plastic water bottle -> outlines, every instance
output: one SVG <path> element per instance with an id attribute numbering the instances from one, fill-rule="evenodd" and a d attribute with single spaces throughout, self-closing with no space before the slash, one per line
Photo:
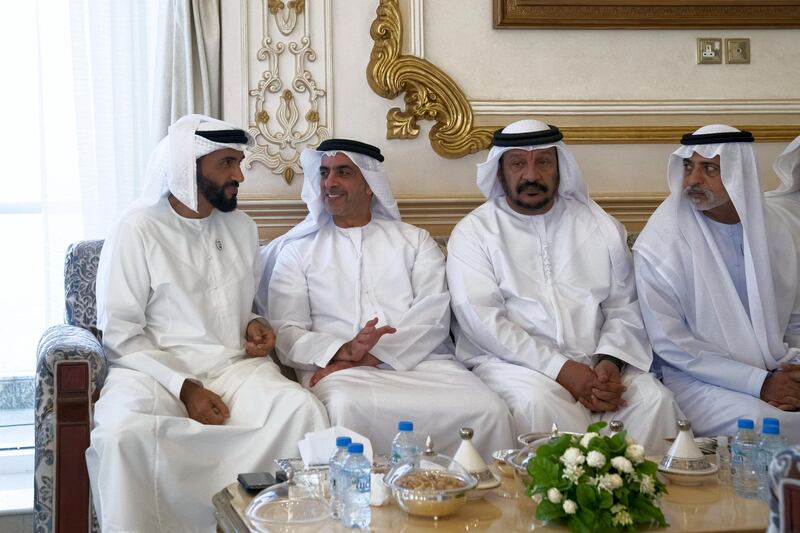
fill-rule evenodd
<path id="1" fill-rule="evenodd" d="M 391 464 L 394 465 L 412 460 L 416 463 L 419 457 L 419 444 L 413 430 L 413 423 L 410 421 L 400 421 L 398 424 L 398 432 L 392 442 L 391 451 Z"/>
<path id="2" fill-rule="evenodd" d="M 717 437 L 716 455 L 718 468 L 718 481 L 720 485 L 730 486 L 732 482 L 731 475 L 731 455 L 728 442 L 728 436 L 721 435 Z"/>
<path id="3" fill-rule="evenodd" d="M 769 487 L 769 467 L 775 454 L 776 453 L 788 447 L 787 441 L 780 435 L 780 424 L 779 420 L 772 418 L 763 418 L 762 435 L 757 448 L 758 488 L 758 494 L 761 499 L 768 501 L 770 492 Z"/>
<path id="4" fill-rule="evenodd" d="M 351 443 L 351 437 L 336 437 L 336 449 L 329 461 L 329 475 L 328 479 L 329 483 L 330 507 L 331 516 L 334 518 L 340 518 L 343 504 L 343 490 L 342 467 L 348 455 L 348 448 Z"/>
<path id="5" fill-rule="evenodd" d="M 734 492 L 739 496 L 746 498 L 758 498 L 758 477 L 756 464 L 756 452 L 758 444 L 758 438 L 754 430 L 753 419 L 738 419 L 738 430 L 732 442 L 732 475 Z"/>
<path id="6" fill-rule="evenodd" d="M 345 481 L 344 494 L 344 503 L 341 515 L 341 520 L 344 526 L 350 528 L 364 528 L 369 526 L 371 519 L 370 499 L 371 481 L 371 466 L 368 460 L 363 456 L 363 443 L 351 443 L 348 448 L 348 456 L 343 465 L 342 472 Z"/>

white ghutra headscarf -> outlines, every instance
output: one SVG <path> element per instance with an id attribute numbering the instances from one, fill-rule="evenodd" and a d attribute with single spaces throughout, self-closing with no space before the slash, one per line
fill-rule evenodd
<path id="1" fill-rule="evenodd" d="M 670 195 L 655 212 L 634 245 L 634 250 L 643 256 L 666 281 L 685 307 L 696 310 L 692 319 L 687 315 L 688 327 L 698 336 L 720 347 L 738 361 L 771 371 L 794 356 L 794 351 L 788 349 L 783 339 L 796 294 L 777 294 L 774 285 L 768 238 L 783 238 L 783 233 L 768 232 L 762 193 L 750 134 L 726 125 L 708 125 L 683 138 L 683 145 L 671 154 L 668 165 L 668 180 Z M 683 161 L 695 153 L 709 160 L 720 155 L 720 171 L 722 182 L 739 216 L 743 228 L 745 273 L 749 306 L 749 318 L 739 298 L 707 221 L 706 215 L 694 207 L 683 191 Z"/>
<path id="2" fill-rule="evenodd" d="M 197 204 L 196 160 L 212 152 L 227 148 L 243 151 L 253 146 L 254 142 L 250 134 L 228 123 L 204 115 L 192 114 L 179 119 L 169 127 L 167 135 L 159 143 L 152 154 L 147 166 L 145 186 L 142 194 L 133 205 L 131 209 L 153 205 L 169 193 L 173 194 L 180 202 L 196 212 Z M 244 134 L 247 143 L 231 143 L 215 142 L 195 133 L 199 132 L 219 132 L 230 131 Z"/>
<path id="3" fill-rule="evenodd" d="M 509 150 L 520 149 L 530 151 L 555 147 L 557 152 L 559 179 L 557 197 L 572 198 L 587 206 L 594 217 L 607 244 L 615 281 L 622 286 L 629 275 L 631 266 L 630 254 L 624 238 L 620 239 L 620 234 L 626 234 L 622 225 L 607 213 L 589 197 L 588 190 L 577 161 L 561 140 L 562 136 L 559 129 L 537 120 L 528 119 L 514 122 L 494 134 L 493 146 L 489 152 L 486 161 L 477 165 L 477 185 L 488 201 L 506 195 L 498 177 L 499 162 L 502 155 Z"/>
<path id="4" fill-rule="evenodd" d="M 261 261 L 264 268 L 256 298 L 256 308 L 263 317 L 267 314 L 267 302 L 269 282 L 277 259 L 283 247 L 293 241 L 314 233 L 321 227 L 333 219 L 327 209 L 321 191 L 321 181 L 320 166 L 322 157 L 343 153 L 358 167 L 373 193 L 371 213 L 374 218 L 400 220 L 400 212 L 390 186 L 388 176 L 382 164 L 383 157 L 376 147 L 355 141 L 344 139 L 327 139 L 316 149 L 305 149 L 302 153 L 300 159 L 304 174 L 304 181 L 300 197 L 306 205 L 309 212 L 305 219 L 286 233 L 260 249 Z"/>
<path id="5" fill-rule="evenodd" d="M 780 186 L 776 189 L 767 193 L 769 197 L 789 195 L 800 192 L 800 135 L 790 143 L 778 157 L 773 165 L 774 170 L 782 182 Z"/>

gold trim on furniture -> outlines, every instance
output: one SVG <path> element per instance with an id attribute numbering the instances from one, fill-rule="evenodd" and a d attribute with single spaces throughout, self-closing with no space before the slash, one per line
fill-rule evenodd
<path id="1" fill-rule="evenodd" d="M 481 196 L 455 196 L 450 198 L 412 197 L 401 197 L 397 198 L 403 221 L 426 229 L 433 235 L 448 235 L 454 226 L 467 214 L 485 201 Z M 255 221 L 259 228 L 260 237 L 270 239 L 279 236 L 304 219 L 307 214 L 307 209 L 300 199 L 288 198 L 268 198 L 251 196 L 240 198 L 239 207 Z M 649 217 L 666 196 L 666 193 L 611 193 L 595 193 L 591 197 L 610 214 L 624 224 L 629 231 L 641 230 Z"/>
<path id="2" fill-rule="evenodd" d="M 417 137 L 420 129 L 417 121 L 426 119 L 436 121 L 429 134 L 432 149 L 440 156 L 456 159 L 490 147 L 492 132 L 502 126 L 475 126 L 474 114 L 469 102 L 454 80 L 430 62 L 414 56 L 402 54 L 403 23 L 398 0 L 380 0 L 370 32 L 374 44 L 367 69 L 367 80 L 374 93 L 391 100 L 404 93 L 405 109 L 393 108 L 387 112 L 387 139 L 408 139 Z M 677 142 L 682 134 L 696 130 L 703 123 L 683 125 L 623 125 L 561 126 L 565 142 L 577 144 L 672 144 Z M 734 124 L 743 129 L 751 131 L 759 142 L 785 142 L 793 139 L 800 130 L 800 125 L 760 125 Z"/>
<path id="3" fill-rule="evenodd" d="M 725 0 L 617 0 L 612 3 L 596 0 L 571 0 L 567 1 L 539 0 L 493 0 L 493 23 L 495 28 L 631 28 L 636 29 L 659 28 L 724 28 L 761 27 L 784 28 L 800 27 L 800 3 L 792 0 L 762 0 L 755 2 L 745 2 Z"/>

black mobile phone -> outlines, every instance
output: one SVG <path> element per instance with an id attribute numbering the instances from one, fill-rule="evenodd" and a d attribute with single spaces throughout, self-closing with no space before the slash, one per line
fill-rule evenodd
<path id="1" fill-rule="evenodd" d="M 240 473 L 238 476 L 238 481 L 243 488 L 248 492 L 252 493 L 256 493 L 272 485 L 276 484 L 276 480 L 272 474 L 268 472 L 258 472 L 256 473 Z"/>

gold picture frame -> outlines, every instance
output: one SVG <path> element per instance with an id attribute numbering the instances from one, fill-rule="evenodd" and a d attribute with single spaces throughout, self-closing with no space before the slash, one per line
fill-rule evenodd
<path id="1" fill-rule="evenodd" d="M 704 0 L 700 1 L 684 0 L 616 0 L 612 2 L 601 0 L 493 0 L 493 23 L 495 28 L 617 28 L 640 29 L 665 28 L 753 28 L 757 27 L 786 28 L 800 27 L 800 2 L 793 0 Z"/>
<path id="2" fill-rule="evenodd" d="M 366 72 L 367 81 L 374 92 L 384 98 L 393 99 L 403 95 L 406 108 L 394 107 L 387 112 L 387 139 L 415 139 L 420 131 L 419 120 L 431 120 L 435 122 L 429 132 L 430 143 L 433 150 L 442 157 L 455 159 L 490 148 L 493 131 L 502 126 L 479 124 L 476 120 L 470 103 L 456 82 L 441 69 L 427 60 L 402 52 L 403 26 L 399 0 L 380 0 L 370 32 L 374 42 Z M 558 124 L 567 143 L 578 144 L 673 144 L 684 133 L 694 130 L 702 124 L 690 123 L 690 118 L 687 123 L 658 125 L 639 123 L 626 125 L 604 124 L 580 125 Z M 761 124 L 736 120 L 735 126 L 752 132 L 759 142 L 782 142 L 792 140 L 800 130 L 799 124 Z"/>

